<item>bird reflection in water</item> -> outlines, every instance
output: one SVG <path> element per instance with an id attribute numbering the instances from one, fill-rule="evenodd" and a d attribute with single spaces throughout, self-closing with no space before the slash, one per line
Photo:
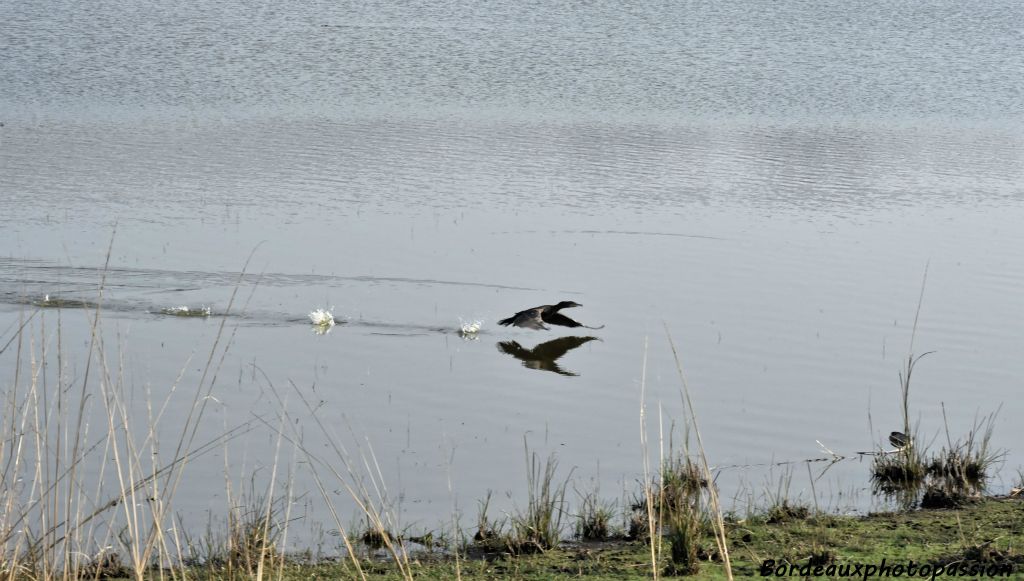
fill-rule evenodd
<path id="1" fill-rule="evenodd" d="M 538 344 L 532 349 L 523 348 L 517 341 L 502 341 L 497 343 L 498 350 L 519 359 L 526 368 L 549 371 L 568 376 L 578 376 L 578 374 L 563 369 L 555 362 L 569 351 L 598 338 L 591 336 L 582 337 L 574 336 L 567 336 Z"/>

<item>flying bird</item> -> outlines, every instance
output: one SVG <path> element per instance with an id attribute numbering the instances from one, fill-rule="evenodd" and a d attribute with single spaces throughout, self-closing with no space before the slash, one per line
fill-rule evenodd
<path id="1" fill-rule="evenodd" d="M 582 327 L 590 329 L 602 329 L 604 325 L 597 327 L 586 326 L 558 312 L 563 309 L 582 306 L 572 301 L 562 301 L 555 305 L 544 305 L 520 311 L 511 317 L 498 321 L 498 325 L 509 326 L 514 326 L 538 330 L 546 330 L 550 329 L 544 324 L 572 327 Z"/>

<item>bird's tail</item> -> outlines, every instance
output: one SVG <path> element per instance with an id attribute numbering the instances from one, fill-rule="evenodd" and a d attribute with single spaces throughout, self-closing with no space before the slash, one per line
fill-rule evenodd
<path id="1" fill-rule="evenodd" d="M 594 326 L 580 325 L 581 327 L 593 330 L 598 330 L 603 329 L 606 325 Z"/>
<path id="2" fill-rule="evenodd" d="M 498 321 L 498 325 L 506 326 L 510 326 L 513 322 L 514 321 L 514 317 L 511 317 Z"/>

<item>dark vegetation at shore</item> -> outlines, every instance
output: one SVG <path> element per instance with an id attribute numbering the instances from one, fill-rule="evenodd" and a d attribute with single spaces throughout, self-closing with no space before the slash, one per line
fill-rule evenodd
<path id="1" fill-rule="evenodd" d="M 682 440 L 678 448 L 659 439 L 656 466 L 651 466 L 646 403 L 646 347 L 641 375 L 640 408 L 643 479 L 629 502 L 616 503 L 594 490 L 573 489 L 573 470 L 560 470 L 556 456 L 542 458 L 525 446 L 524 504 L 503 515 L 492 514 L 490 492 L 478 504 L 474 527 L 461 526 L 462 512 L 452 506 L 451 521 L 434 530 L 413 532 L 399 527 L 395 505 L 371 446 L 346 448 L 298 388 L 288 394 L 300 400 L 301 412 L 292 414 L 284 396 L 261 370 L 253 371 L 282 410 L 277 418 L 257 418 L 205 442 L 196 438 L 233 335 L 224 318 L 197 377 L 178 377 L 182 397 L 191 397 L 191 414 L 173 426 L 174 442 L 159 442 L 166 401 L 148 401 L 149 416 L 135 415 L 119 349 L 107 345 L 101 329 L 104 277 L 101 271 L 97 301 L 74 303 L 45 298 L 21 321 L 9 340 L 0 337 L 0 356 L 9 349 L 15 362 L 0 414 L 0 579 L 248 579 L 252 578 L 451 579 L 653 578 L 683 576 L 729 579 L 756 575 L 762 561 L 811 566 L 913 559 L 934 565 L 969 563 L 1023 567 L 1024 505 L 1019 499 L 985 499 L 986 486 L 1002 453 L 990 446 L 995 414 L 976 422 L 963 438 L 953 439 L 947 424 L 945 446 L 932 453 L 911 423 L 909 396 L 914 365 L 913 343 L 899 381 L 906 443 L 895 450 L 873 450 L 871 476 L 877 492 L 896 499 L 901 512 L 863 516 L 835 516 L 789 496 L 790 471 L 765 496 L 766 501 L 741 515 L 723 510 L 680 359 L 666 329 L 679 374 Z M 255 480 L 239 492 L 225 476 L 226 518 L 200 534 L 174 512 L 175 496 L 189 462 L 212 451 L 227 451 L 228 441 L 259 426 L 275 436 L 273 460 L 258 489 Z M 295 466 L 300 461 L 307 466 L 339 537 L 330 555 L 286 553 L 288 529 L 300 517 L 293 515 Z M 61 323 L 66 308 L 89 317 L 88 357 L 81 373 L 68 374 Z M 357 510 L 355 524 L 337 510 L 329 490 L 344 490 Z M 327 444 L 312 451 L 305 445 L 299 423 L 325 437 Z M 94 462 L 107 477 L 96 482 L 85 475 Z M 87 419 L 98 410 L 105 424 L 95 427 Z M 234 312 L 241 281 L 224 312 Z"/>
<path id="2" fill-rule="evenodd" d="M 839 516 L 809 512 L 777 521 L 764 512 L 742 518 L 728 514 L 725 519 L 732 574 L 738 578 L 758 577 L 762 564 L 769 560 L 798 568 L 807 566 L 840 567 L 883 563 L 965 567 L 1002 568 L 1017 578 L 1024 575 L 1024 500 L 1004 497 L 975 499 L 959 509 L 924 509 L 857 516 Z M 567 539 L 546 550 L 521 552 L 475 540 L 456 551 L 440 544 L 419 546 L 404 565 L 383 556 L 381 543 L 367 538 L 355 562 L 346 558 L 313 559 L 307 555 L 285 555 L 257 543 L 240 545 L 203 562 L 193 562 L 179 568 L 147 568 L 140 578 L 249 579 L 259 576 L 274 579 L 324 578 L 353 579 L 488 579 L 501 578 L 530 580 L 579 578 L 596 579 L 652 579 L 649 540 L 611 538 L 601 541 Z M 693 538 L 698 572 L 689 577 L 703 579 L 728 579 L 713 531 L 701 526 Z M 132 579 L 136 573 L 113 552 L 94 556 L 80 567 L 79 579 Z M 672 539 L 666 537 L 657 542 L 659 577 L 676 577 L 689 575 L 679 570 Z M 391 542 L 423 543 L 423 537 L 399 539 L 396 535 Z M 26 573 L 8 578 L 36 578 Z M 255 540 L 258 534 L 242 535 Z"/>

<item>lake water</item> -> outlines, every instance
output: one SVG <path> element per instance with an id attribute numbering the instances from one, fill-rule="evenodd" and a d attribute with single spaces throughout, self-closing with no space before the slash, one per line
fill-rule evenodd
<path id="1" fill-rule="evenodd" d="M 1006 490 L 1021 464 L 1024 301 L 1024 8 L 1018 2 L 639 2 L 443 2 L 46 2 L 0 4 L 0 348 L 45 297 L 94 301 L 110 241 L 102 330 L 109 358 L 118 362 L 136 422 L 146 424 L 146 401 L 169 402 L 158 430 L 173 448 L 223 320 L 230 343 L 198 431 L 196 443 L 243 424 L 253 428 L 223 449 L 191 461 L 173 504 L 197 526 L 225 511 L 224 475 L 266 483 L 275 458 L 295 468 L 295 487 L 315 507 L 319 495 L 303 454 L 277 442 L 283 399 L 309 450 L 329 455 L 300 393 L 342 441 L 370 444 L 406 525 L 430 528 L 449 519 L 454 501 L 471 524 L 478 500 L 493 488 L 500 509 L 522 504 L 525 488 L 524 440 L 542 456 L 554 451 L 581 491 L 598 484 L 609 499 L 629 496 L 643 477 L 640 418 L 643 361 L 652 456 L 657 454 L 659 405 L 666 434 L 681 424 L 680 384 L 664 329 L 680 351 L 708 455 L 726 497 L 756 495 L 788 469 L 768 464 L 824 457 L 816 440 L 842 455 L 877 448 L 901 423 L 897 374 L 907 355 L 925 269 L 927 274 L 914 351 L 935 351 L 915 369 L 910 410 L 928 442 L 945 444 L 943 408 L 954 439 L 999 407 L 993 443 L 1009 450 L 993 490 Z M 66 381 L 79 386 L 87 371 L 90 309 L 42 309 L 26 328 L 28 335 L 55 351 L 59 315 Z M 818 502 L 839 509 L 871 507 L 868 461 L 843 461 L 814 483 Z M 495 325 L 518 310 L 564 299 L 583 304 L 567 314 L 601 330 L 532 331 Z M 306 314 L 330 307 L 342 324 L 316 335 Z M 16 350 L 0 354 L 0 387 L 13 391 Z M 569 349 L 554 367 L 526 351 L 563 336 L 547 349 Z M 792 472 L 792 495 L 810 499 L 810 477 L 801 463 Z M 212 308 L 210 318 L 181 318 L 159 313 L 183 305 Z M 355 510 L 338 482 L 327 482 L 345 520 Z M 475 337 L 459 336 L 461 320 L 484 322 Z M 247 279 L 237 276 L 251 253 Z"/>

